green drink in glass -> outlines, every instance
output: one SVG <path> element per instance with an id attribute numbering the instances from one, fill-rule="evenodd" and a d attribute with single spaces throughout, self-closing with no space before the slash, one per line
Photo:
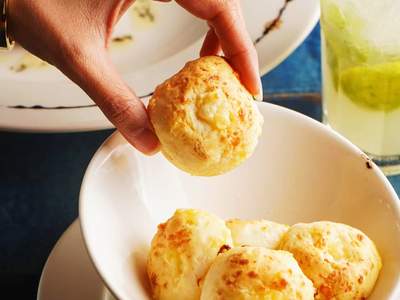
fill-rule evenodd
<path id="1" fill-rule="evenodd" d="M 323 97 L 323 104 L 324 122 L 346 137 L 369 155 L 387 174 L 400 173 L 400 16 L 400 0 L 321 0 Z"/>

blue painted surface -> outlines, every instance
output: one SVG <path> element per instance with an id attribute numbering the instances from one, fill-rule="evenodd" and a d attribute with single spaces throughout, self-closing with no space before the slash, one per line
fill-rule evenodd
<path id="1" fill-rule="evenodd" d="M 98 146 L 112 131 L 100 131 L 100 132 L 65 134 L 32 134 L 0 133 L 0 290 L 3 295 L 13 292 L 11 299 L 36 299 L 36 291 L 39 278 L 44 263 L 54 244 L 62 233 L 78 215 L 78 197 L 81 180 L 88 163 Z M 302 45 L 282 64 L 263 78 L 264 87 L 266 94 L 293 93 L 320 93 L 320 66 L 319 59 L 320 51 L 318 26 Z M 321 112 L 320 103 L 299 99 L 277 100 L 275 103 L 291 108 L 319 120 Z M 390 180 L 400 193 L 400 177 L 395 177 Z"/>

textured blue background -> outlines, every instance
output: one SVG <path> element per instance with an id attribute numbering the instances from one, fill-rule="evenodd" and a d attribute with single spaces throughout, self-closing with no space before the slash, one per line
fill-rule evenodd
<path id="1" fill-rule="evenodd" d="M 101 132 L 62 134 L 34 134 L 0 133 L 0 290 L 3 296 L 10 293 L 10 299 L 36 299 L 36 290 L 40 274 L 46 259 L 57 239 L 78 214 L 78 194 L 85 168 L 94 152 L 111 131 L 99 131 Z M 320 58 L 319 27 L 317 27 L 302 45 L 286 60 L 277 68 L 262 78 L 266 96 L 276 103 L 290 108 L 319 119 L 321 111 L 320 103 L 307 94 L 319 94 L 321 85 L 320 76 Z M 392 182 L 400 189 L 400 178 L 391 178 Z M 277 94 L 296 94 L 285 98 L 277 97 Z"/>
<path id="2" fill-rule="evenodd" d="M 320 27 L 318 25 L 298 49 L 275 69 L 263 77 L 263 82 L 264 94 L 269 95 L 269 94 L 294 93 L 319 93 L 321 89 L 320 47 Z"/>

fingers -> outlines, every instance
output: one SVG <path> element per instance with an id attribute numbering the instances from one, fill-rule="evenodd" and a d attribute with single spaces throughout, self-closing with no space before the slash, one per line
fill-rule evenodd
<path id="1" fill-rule="evenodd" d="M 152 154 L 158 151 L 159 147 L 159 142 L 153 131 L 148 118 L 146 109 L 143 104 L 123 81 L 118 74 L 115 68 L 111 62 L 105 50 L 100 52 L 98 51 L 87 55 L 72 65 L 76 66 L 67 74 L 92 98 L 107 117 L 127 140 L 131 144 L 140 151 L 146 154 Z"/>
<path id="2" fill-rule="evenodd" d="M 240 10 L 239 4 L 234 4 L 224 8 L 211 19 L 209 21 L 210 24 L 214 29 L 219 39 L 225 55 L 234 69 L 237 70 L 243 83 L 252 94 L 261 97 L 262 91 L 257 54 L 255 49 L 246 29 L 243 17 Z"/>
<path id="3" fill-rule="evenodd" d="M 226 57 L 234 69 L 238 72 L 243 83 L 250 92 L 259 98 L 262 97 L 262 87 L 259 72 L 258 59 L 256 51 L 247 31 L 238 0 L 205 0 L 201 1 L 185 0 L 177 0 L 177 2 L 190 12 L 197 16 L 206 20 L 217 36 L 223 51 Z M 210 40 L 206 39 L 207 43 Z"/>
<path id="4" fill-rule="evenodd" d="M 126 0 L 124 1 L 123 1 L 122 5 L 119 10 L 118 15 L 118 21 L 122 16 L 134 2 L 134 0 Z"/>
<path id="5" fill-rule="evenodd" d="M 110 14 L 107 21 L 106 28 L 106 44 L 108 45 L 114 26 L 120 19 L 123 15 L 134 2 L 134 0 L 119 0 L 114 2 L 110 2 L 111 5 L 112 3 L 112 7 L 110 10 Z"/>
<path id="6" fill-rule="evenodd" d="M 112 28 L 120 13 L 125 10 L 133 0 L 88 1 L 72 0 L 68 1 L 58 0 L 38 0 L 34 1 L 10 0 L 9 13 L 10 28 L 14 38 L 24 47 L 39 57 L 46 60 L 55 66 L 76 83 L 94 100 L 109 119 L 132 145 L 146 154 L 151 154 L 158 150 L 159 144 L 158 140 L 151 128 L 146 109 L 142 103 L 123 81 L 114 67 L 109 58 L 105 45 Z"/>
<path id="7" fill-rule="evenodd" d="M 207 33 L 200 52 L 200 56 L 216 55 L 220 55 L 221 51 L 222 51 L 220 43 L 218 38 L 213 29 L 211 28 Z"/>

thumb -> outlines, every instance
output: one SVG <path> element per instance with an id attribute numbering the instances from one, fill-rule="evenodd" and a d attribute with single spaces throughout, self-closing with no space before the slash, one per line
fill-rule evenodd
<path id="1" fill-rule="evenodd" d="M 144 104 L 126 84 L 122 79 L 110 59 L 106 50 L 93 49 L 90 53 L 83 55 L 68 67 L 65 73 L 87 93 L 119 131 L 136 149 L 146 154 L 152 154 L 158 151 L 159 147 L 159 141 L 152 129 Z"/>

